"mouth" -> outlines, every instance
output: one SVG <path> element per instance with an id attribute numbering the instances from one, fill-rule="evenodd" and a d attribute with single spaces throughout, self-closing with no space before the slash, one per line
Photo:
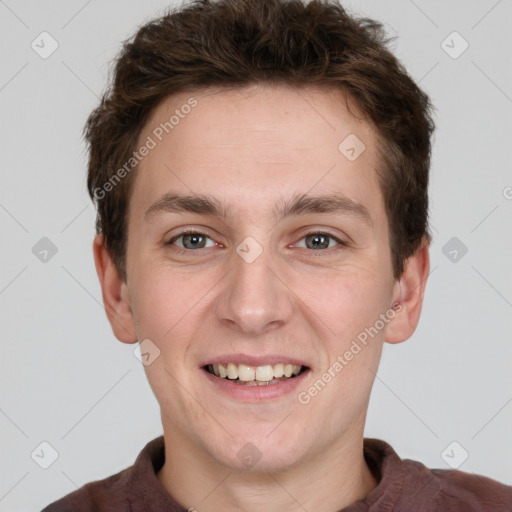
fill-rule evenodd
<path id="1" fill-rule="evenodd" d="M 202 369 L 218 379 L 241 386 L 264 386 L 275 385 L 295 379 L 309 370 L 307 366 L 284 362 L 282 363 L 253 366 L 245 364 L 228 363 L 210 364 L 203 365 Z"/>

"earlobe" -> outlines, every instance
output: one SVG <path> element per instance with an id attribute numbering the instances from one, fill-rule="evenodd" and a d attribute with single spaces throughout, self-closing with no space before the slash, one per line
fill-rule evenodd
<path id="1" fill-rule="evenodd" d="M 104 245 L 104 239 L 102 234 L 97 234 L 94 239 L 93 244 L 93 251 L 96 269 L 102 290 L 102 296 L 106 314 L 116 338 L 123 343 L 136 343 L 137 337 L 133 316 L 126 283 L 124 283 L 117 270 L 106 247 Z"/>
<path id="2" fill-rule="evenodd" d="M 385 341 L 389 343 L 399 343 L 406 340 L 412 336 L 418 324 L 422 307 L 425 289 L 430 267 L 429 250 L 429 241 L 425 238 L 422 243 L 415 253 L 406 260 L 404 267 L 404 271 L 396 284 L 394 303 L 400 303 L 399 307 L 394 309 L 397 311 L 396 315 L 390 322 L 387 327 Z"/>

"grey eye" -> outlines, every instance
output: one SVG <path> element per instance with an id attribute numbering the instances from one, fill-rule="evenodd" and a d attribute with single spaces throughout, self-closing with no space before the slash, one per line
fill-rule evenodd
<path id="1" fill-rule="evenodd" d="M 169 243 L 169 246 L 181 239 L 182 240 L 181 244 L 179 243 L 175 243 L 178 247 L 191 250 L 214 246 L 215 242 L 205 235 L 201 233 L 197 232 L 191 233 L 184 233 L 173 238 Z M 207 246 L 207 240 L 211 240 L 211 244 Z"/>
<path id="2" fill-rule="evenodd" d="M 306 240 L 305 245 L 306 248 L 315 250 L 322 249 L 326 249 L 331 247 L 336 244 L 331 244 L 333 241 L 339 244 L 342 243 L 341 241 L 329 234 L 323 233 L 311 233 L 302 238 L 302 240 Z"/>

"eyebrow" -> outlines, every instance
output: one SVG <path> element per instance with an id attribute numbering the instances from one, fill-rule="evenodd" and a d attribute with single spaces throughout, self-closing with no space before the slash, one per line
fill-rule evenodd
<path id="1" fill-rule="evenodd" d="M 352 200 L 340 192 L 324 195 L 311 195 L 305 194 L 297 195 L 286 201 L 282 199 L 275 205 L 272 214 L 275 221 L 279 221 L 290 216 L 317 213 L 339 213 L 351 215 L 362 221 L 369 226 L 373 228 L 373 222 L 368 210 L 365 206 Z M 172 193 L 166 193 L 150 206 L 145 212 L 143 218 L 147 221 L 159 214 L 166 213 L 192 213 L 223 218 L 234 216 L 231 207 L 223 203 L 218 199 L 209 195 L 184 195 Z"/>

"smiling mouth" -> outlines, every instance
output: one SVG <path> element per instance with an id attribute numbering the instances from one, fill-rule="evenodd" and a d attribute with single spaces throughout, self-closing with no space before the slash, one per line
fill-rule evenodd
<path id="1" fill-rule="evenodd" d="M 274 365 L 265 365 L 256 367 L 240 364 L 226 363 L 228 364 L 208 364 L 202 367 L 204 370 L 218 378 L 226 380 L 234 384 L 249 386 L 274 385 L 294 378 L 300 375 L 309 369 L 307 366 L 294 365 L 290 364 L 282 363 Z"/>

